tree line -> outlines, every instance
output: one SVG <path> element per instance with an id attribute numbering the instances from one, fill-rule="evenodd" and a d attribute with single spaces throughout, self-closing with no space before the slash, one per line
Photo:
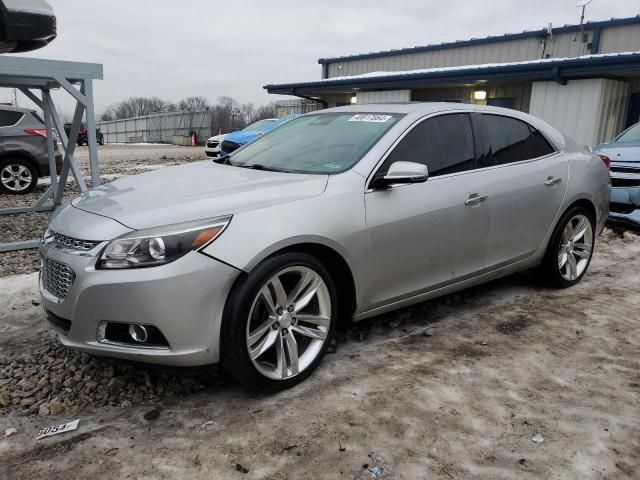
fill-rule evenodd
<path id="1" fill-rule="evenodd" d="M 241 103 L 231 97 L 225 96 L 219 97 L 215 103 L 211 104 L 207 98 L 200 96 L 192 96 L 183 99 L 176 103 L 156 97 L 132 97 L 107 107 L 100 117 L 100 121 L 110 121 L 170 112 L 208 110 L 212 113 L 213 125 L 223 129 L 232 127 L 239 128 L 265 118 L 276 118 L 276 102 L 256 107 L 252 102 Z"/>

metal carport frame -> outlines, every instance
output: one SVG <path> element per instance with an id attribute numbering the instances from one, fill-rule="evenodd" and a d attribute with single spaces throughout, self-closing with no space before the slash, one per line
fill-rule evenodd
<path id="1" fill-rule="evenodd" d="M 52 211 L 61 204 L 68 176 L 71 171 L 81 192 L 85 192 L 87 188 L 74 154 L 83 117 L 86 111 L 87 132 L 90 163 L 91 185 L 96 186 L 100 184 L 95 118 L 95 111 L 93 101 L 93 80 L 103 79 L 103 67 L 99 64 L 16 57 L 0 55 L 0 87 L 17 88 L 43 110 L 47 134 L 46 138 L 50 171 L 51 184 L 32 207 L 0 208 L 0 214 L 15 214 L 33 212 Z M 74 117 L 68 138 L 51 96 L 51 90 L 62 88 L 76 100 Z M 0 252 L 10 251 L 37 247 L 40 240 L 27 240 L 9 243 L 0 243 Z M 64 157 L 61 171 L 58 177 L 56 168 L 53 131 L 57 131 L 64 153 Z M 39 96 L 34 92 L 41 91 Z"/>

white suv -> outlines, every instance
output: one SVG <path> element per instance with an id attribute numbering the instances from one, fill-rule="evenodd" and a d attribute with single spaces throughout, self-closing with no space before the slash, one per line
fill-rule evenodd
<path id="1" fill-rule="evenodd" d="M 210 138 L 206 141 L 205 154 L 209 157 L 218 157 L 220 153 L 221 144 L 227 134 L 220 134 Z"/>

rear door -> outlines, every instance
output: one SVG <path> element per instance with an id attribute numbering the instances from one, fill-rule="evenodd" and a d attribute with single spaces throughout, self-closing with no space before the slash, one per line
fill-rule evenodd
<path id="1" fill-rule="evenodd" d="M 451 113 L 428 118 L 412 128 L 393 149 L 374 176 L 383 176 L 391 164 L 398 161 L 408 161 L 426 164 L 429 170 L 429 178 L 425 183 L 400 185 L 384 190 L 368 190 L 365 195 L 366 219 L 372 253 L 371 270 L 367 277 L 368 291 L 372 292 L 371 306 L 375 307 L 441 287 L 477 273 L 485 268 L 491 201 L 491 177 L 485 173 L 475 171 L 475 156 L 474 139 L 468 113 Z"/>
<path id="2" fill-rule="evenodd" d="M 474 129 L 482 144 L 482 151 L 478 163 L 479 169 L 491 172 L 493 197 L 490 219 L 489 246 L 487 259 L 489 268 L 496 268 L 512 263 L 530 256 L 538 250 L 557 215 L 567 189 L 568 179 L 568 164 L 563 156 L 534 127 L 523 121 L 509 116 L 476 113 L 472 115 Z"/>

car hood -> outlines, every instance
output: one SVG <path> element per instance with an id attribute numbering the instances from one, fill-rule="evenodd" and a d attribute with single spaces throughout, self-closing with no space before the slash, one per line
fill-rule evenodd
<path id="1" fill-rule="evenodd" d="M 110 218 L 131 229 L 140 229 L 239 213 L 320 195 L 324 192 L 329 177 L 325 175 L 309 175 L 264 171 L 228 166 L 206 161 L 173 167 L 169 167 L 146 173 L 121 179 L 90 190 L 72 201 L 75 208 Z"/>
<path id="2" fill-rule="evenodd" d="M 239 145 L 243 145 L 252 141 L 265 133 L 261 131 L 239 131 L 233 133 L 227 134 L 224 140 L 235 143 Z"/>
<path id="3" fill-rule="evenodd" d="M 207 142 L 208 141 L 220 141 L 224 140 L 224 139 L 226 135 L 225 134 L 221 134 L 208 138 Z"/>
<path id="4" fill-rule="evenodd" d="M 612 162 L 635 162 L 640 163 L 640 142 L 613 142 L 600 145 L 595 149 L 595 152 L 609 157 Z"/>

